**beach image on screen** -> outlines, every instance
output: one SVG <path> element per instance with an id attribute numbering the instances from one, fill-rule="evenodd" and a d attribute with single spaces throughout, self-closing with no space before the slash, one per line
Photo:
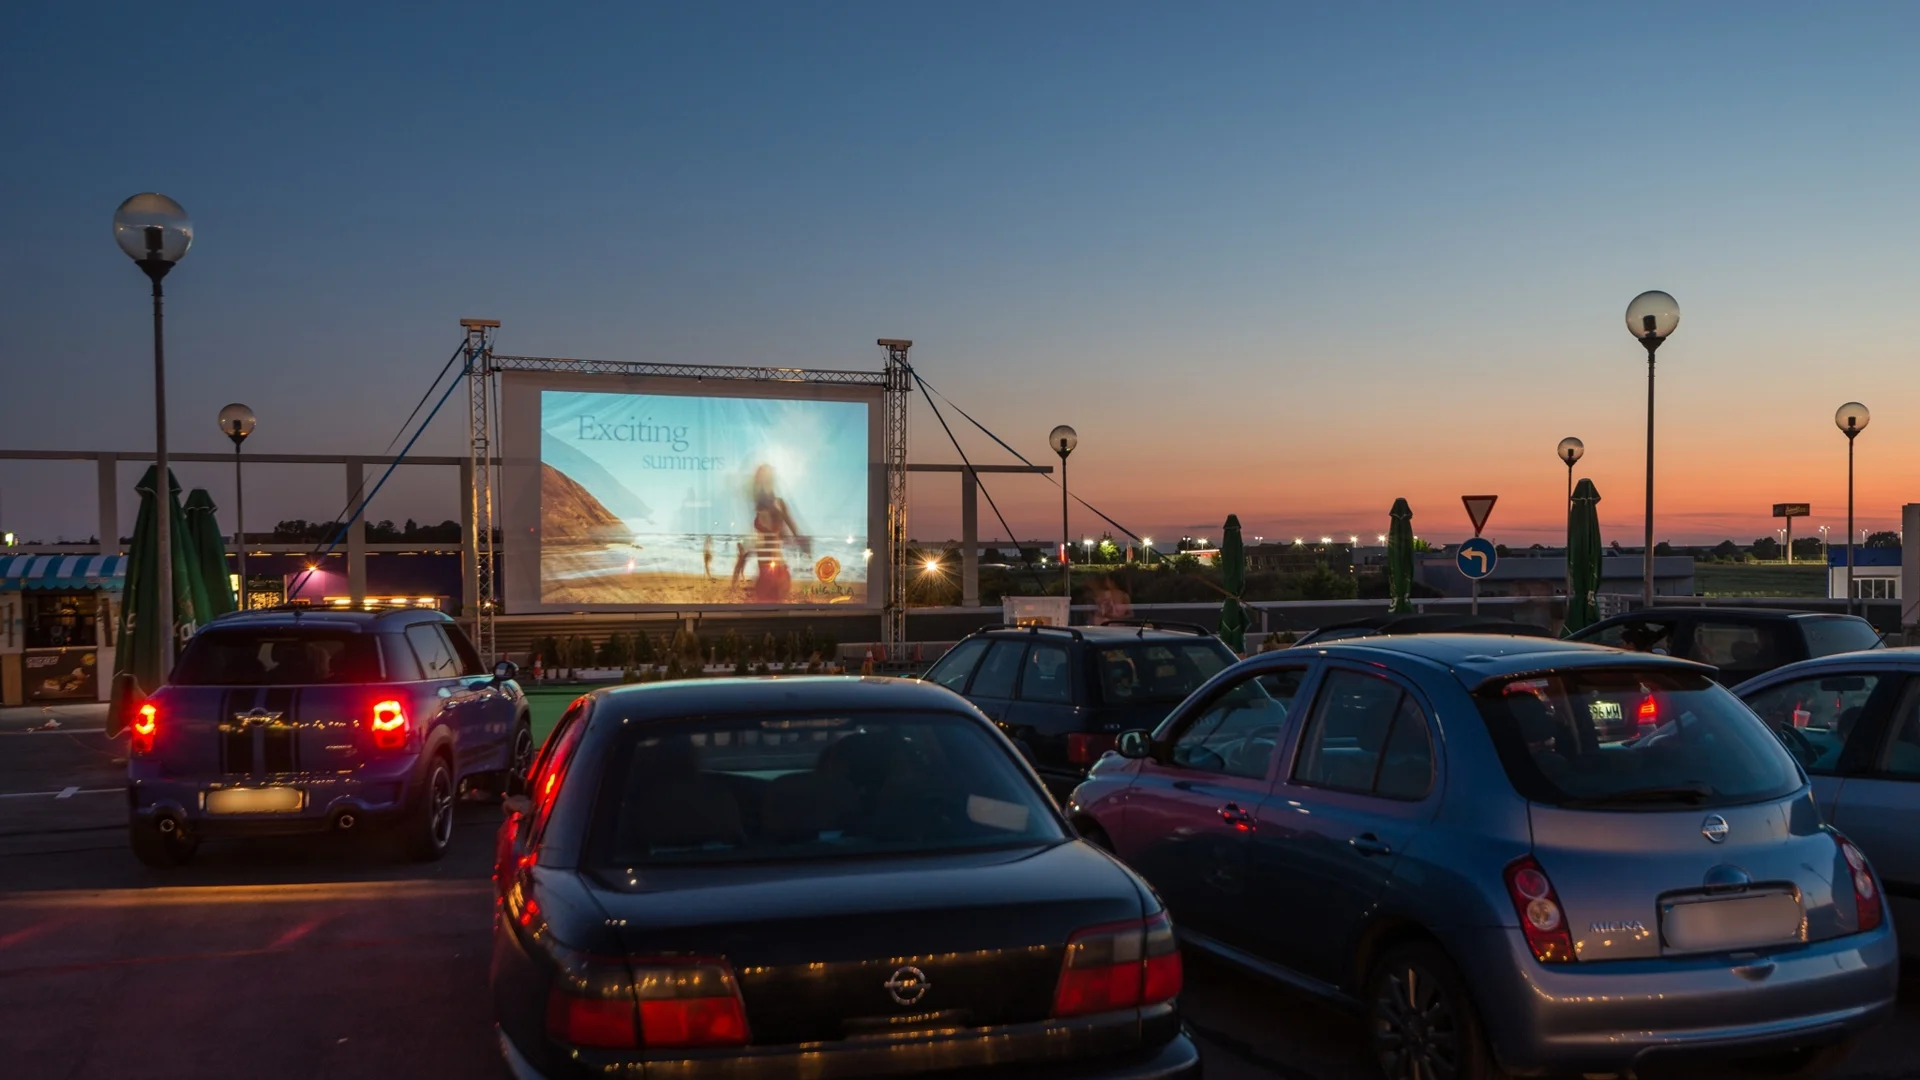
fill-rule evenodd
<path id="1" fill-rule="evenodd" d="M 863 402 L 714 397 L 546 390 L 540 393 L 540 586 L 542 603 L 591 605 L 863 604 L 867 597 L 869 500 L 869 406 Z"/>

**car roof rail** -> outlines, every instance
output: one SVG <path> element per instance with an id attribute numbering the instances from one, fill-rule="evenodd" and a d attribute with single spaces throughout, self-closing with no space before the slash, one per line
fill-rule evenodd
<path id="1" fill-rule="evenodd" d="M 1136 628 L 1140 631 L 1140 636 L 1144 636 L 1144 632 L 1150 630 L 1192 634 L 1202 636 L 1212 636 L 1215 632 L 1199 624 L 1141 619 L 1120 619 L 1106 621 L 1102 626 Z"/>
<path id="2" fill-rule="evenodd" d="M 1079 628 L 1036 624 L 1024 625 L 1005 623 L 998 623 L 980 627 L 976 632 L 983 632 L 1000 630 L 1021 631 L 1037 634 L 1043 631 L 1068 634 L 1075 640 L 1084 640 L 1084 635 Z"/>

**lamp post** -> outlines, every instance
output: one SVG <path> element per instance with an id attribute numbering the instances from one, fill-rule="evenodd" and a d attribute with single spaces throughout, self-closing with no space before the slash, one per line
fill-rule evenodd
<path id="1" fill-rule="evenodd" d="M 1654 487 L 1655 353 L 1680 322 L 1680 310 L 1674 298 L 1663 291 L 1653 290 L 1641 293 L 1631 301 L 1624 318 L 1629 331 L 1643 346 L 1646 352 L 1648 368 L 1647 442 L 1645 496 L 1645 528 L 1643 562 L 1643 579 L 1644 607 L 1652 608 L 1655 594 L 1654 575 Z"/>
<path id="2" fill-rule="evenodd" d="M 1558 457 L 1565 463 L 1567 470 L 1567 502 L 1570 507 L 1573 488 L 1574 465 L 1584 456 L 1584 445 L 1582 439 L 1570 436 L 1559 441 L 1556 452 Z"/>
<path id="3" fill-rule="evenodd" d="M 257 423 L 255 415 L 249 407 L 240 403 L 231 403 L 220 411 L 218 420 L 221 431 L 233 442 L 235 453 L 236 529 L 235 536 L 238 553 L 239 589 L 239 610 L 248 610 L 247 567 L 247 555 L 244 528 L 244 507 L 241 456 L 242 444 L 255 428 Z"/>
<path id="4" fill-rule="evenodd" d="M 1049 436 L 1049 443 L 1061 460 L 1062 528 L 1060 554 L 1064 591 L 1070 611 L 1072 595 L 1070 552 L 1070 535 L 1068 521 L 1067 459 L 1077 446 L 1077 434 L 1071 426 L 1061 424 L 1052 429 Z"/>
<path id="5" fill-rule="evenodd" d="M 171 480 L 167 451 L 164 366 L 163 309 L 163 278 L 189 250 L 193 237 L 193 224 L 181 205 L 166 196 L 151 192 L 132 195 L 117 208 L 113 220 L 113 234 L 118 245 L 151 280 L 152 298 L 156 439 L 157 613 L 160 625 L 160 677 L 163 681 L 171 674 L 176 623 L 172 575 L 171 510 Z"/>
<path id="6" fill-rule="evenodd" d="M 1854 549 L 1855 544 L 1854 503 L 1854 443 L 1858 435 L 1869 425 L 1870 413 L 1862 403 L 1850 402 L 1838 408 L 1834 418 L 1836 425 L 1848 440 L 1848 472 L 1847 575 L 1847 613 L 1855 614 Z"/>

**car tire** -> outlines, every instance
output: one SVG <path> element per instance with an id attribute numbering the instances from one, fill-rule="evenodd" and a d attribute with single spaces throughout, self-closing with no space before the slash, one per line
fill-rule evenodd
<path id="1" fill-rule="evenodd" d="M 1374 966 L 1367 979 L 1364 1003 L 1370 1042 L 1377 1068 L 1387 1080 L 1423 1080 L 1428 1077 L 1450 1077 L 1454 1080 L 1493 1080 L 1503 1075 L 1495 1061 L 1470 994 L 1455 965 L 1438 946 L 1420 941 L 1389 950 Z"/>
<path id="2" fill-rule="evenodd" d="M 185 865 L 193 859 L 198 847 L 198 841 L 177 834 L 170 836 L 163 834 L 151 823 L 134 823 L 129 826 L 130 846 L 135 856 L 146 866 L 158 869 L 169 869 Z"/>
<path id="3" fill-rule="evenodd" d="M 534 757 L 538 748 L 534 745 L 529 719 L 523 716 L 516 724 L 509 745 L 509 762 L 497 790 L 505 797 L 526 794 L 529 775 Z"/>
<path id="4" fill-rule="evenodd" d="M 1840 1064 L 1854 1048 L 1855 1040 L 1848 1039 L 1837 1043 L 1814 1047 L 1803 1048 L 1781 1054 L 1739 1062 L 1742 1072 L 1748 1075 L 1776 1078 L 1809 1078 L 1823 1076 Z"/>
<path id="5" fill-rule="evenodd" d="M 445 756 L 436 755 L 430 762 L 412 808 L 403 825 L 403 836 L 406 854 L 411 860 L 421 862 L 436 861 L 444 857 L 450 845 L 457 788 L 450 767 Z"/>

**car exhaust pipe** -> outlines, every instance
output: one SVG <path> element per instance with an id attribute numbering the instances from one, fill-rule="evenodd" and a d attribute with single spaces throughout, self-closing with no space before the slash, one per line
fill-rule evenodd
<path id="1" fill-rule="evenodd" d="M 335 828 L 340 831 L 347 831 L 353 829 L 357 820 L 355 815 L 351 812 L 340 812 L 335 819 Z"/>
<path id="2" fill-rule="evenodd" d="M 178 824 L 172 816 L 162 816 L 156 824 L 158 831 L 163 835 L 170 836 L 176 833 L 178 829 Z"/>

